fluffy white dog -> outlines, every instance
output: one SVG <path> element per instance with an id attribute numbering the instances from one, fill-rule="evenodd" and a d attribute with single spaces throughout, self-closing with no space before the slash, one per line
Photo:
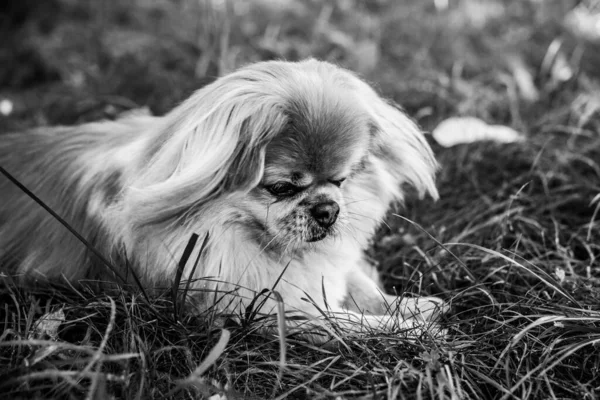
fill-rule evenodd
<path id="1" fill-rule="evenodd" d="M 301 62 L 265 62 L 247 66 L 204 87 L 164 117 L 132 115 L 119 119 L 68 127 L 43 128 L 0 136 L 0 165 L 66 221 L 117 269 L 115 274 L 50 214 L 10 181 L 0 177 L 0 257 L 4 269 L 35 279 L 119 279 L 130 269 L 147 288 L 170 285 L 176 274 L 178 261 L 192 233 L 208 239 L 201 255 L 198 245 L 191 259 L 200 256 L 197 268 L 186 267 L 182 280 L 190 280 L 196 301 L 210 307 L 218 297 L 217 307 L 230 311 L 248 305 L 257 292 L 276 284 L 287 309 L 315 316 L 316 308 L 305 299 L 310 297 L 320 308 L 364 320 L 371 325 L 406 328 L 434 320 L 446 306 L 434 297 L 404 298 L 398 302 L 401 313 L 391 318 L 386 305 L 397 298 L 383 294 L 367 272 L 362 253 L 392 202 L 403 199 L 402 185 L 411 185 L 422 195 L 438 196 L 434 182 L 436 163 L 424 136 L 407 116 L 352 73 L 328 63 L 310 60 Z M 272 299 L 263 310 L 272 311 Z M 216 289 L 225 294 L 219 297 L 212 294 Z"/>

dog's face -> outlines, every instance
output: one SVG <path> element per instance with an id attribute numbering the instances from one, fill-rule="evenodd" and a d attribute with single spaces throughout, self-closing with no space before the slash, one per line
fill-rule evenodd
<path id="1" fill-rule="evenodd" d="M 348 230 L 349 217 L 347 187 L 353 185 L 357 174 L 364 173 L 371 145 L 372 122 L 366 113 L 350 101 L 351 97 L 344 96 L 345 92 L 329 93 L 320 105 L 305 107 L 306 102 L 290 100 L 286 113 L 289 119 L 285 129 L 271 141 L 266 150 L 264 174 L 259 185 L 251 191 L 250 197 L 261 205 L 253 210 L 263 229 L 260 236 L 262 242 L 272 248 L 288 251 L 298 250 L 329 237 L 338 237 Z"/>
<path id="2" fill-rule="evenodd" d="M 364 247 L 384 215 L 391 201 L 402 199 L 401 185 L 410 184 L 421 194 L 437 195 L 434 182 L 436 164 L 430 149 L 417 127 L 398 109 L 378 96 L 370 86 L 348 71 L 327 63 L 310 60 L 296 63 L 274 61 L 254 64 L 224 77 L 199 91 L 170 113 L 155 135 L 149 138 L 143 165 L 144 171 L 126 194 L 126 206 L 130 211 L 134 227 L 174 221 L 205 230 L 207 216 L 214 215 L 223 229 L 242 228 L 247 239 L 259 242 L 261 248 L 273 250 L 280 254 L 329 247 L 333 241 Z"/>

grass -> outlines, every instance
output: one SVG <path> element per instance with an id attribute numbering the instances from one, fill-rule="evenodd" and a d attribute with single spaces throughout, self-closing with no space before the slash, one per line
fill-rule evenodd
<path id="1" fill-rule="evenodd" d="M 109 294 L 74 288 L 24 288 L 4 278 L 0 290 L 0 391 L 11 398 L 147 399 L 152 398 L 235 398 L 512 399 L 598 399 L 600 395 L 600 80 L 598 42 L 582 35 L 568 22 L 575 2 L 501 1 L 439 1 L 314 1 L 270 3 L 195 2 L 81 3 L 57 0 L 35 9 L 22 29 L 9 29 L 0 56 L 8 67 L 0 76 L 0 97 L 10 99 L 15 112 L 0 121 L 2 131 L 43 124 L 72 123 L 115 116 L 124 110 L 148 104 L 154 113 L 163 113 L 198 87 L 243 63 L 276 57 L 296 59 L 312 55 L 355 69 L 407 109 L 427 131 L 449 116 L 469 115 L 512 127 L 526 134 L 526 142 L 503 145 L 485 142 L 442 148 L 432 142 L 441 167 L 438 180 L 441 198 L 438 202 L 409 200 L 399 214 L 390 214 L 368 253 L 381 272 L 388 291 L 434 294 L 452 303 L 452 310 L 443 322 L 448 330 L 447 340 L 406 340 L 396 334 L 377 332 L 359 338 L 341 334 L 328 343 L 316 346 L 296 336 L 284 340 L 260 330 L 265 322 L 249 309 L 239 323 L 215 324 L 215 314 L 175 316 L 172 295 L 149 299 L 119 287 Z M 63 321 L 56 331 L 36 329 L 50 311 Z M 579 7 L 583 14 L 592 17 L 599 4 L 584 0 Z"/>

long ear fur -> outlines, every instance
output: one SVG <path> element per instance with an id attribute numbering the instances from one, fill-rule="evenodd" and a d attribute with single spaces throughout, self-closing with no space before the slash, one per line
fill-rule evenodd
<path id="1" fill-rule="evenodd" d="M 140 226 L 166 221 L 194 207 L 198 207 L 213 199 L 235 191 L 248 190 L 257 185 L 262 177 L 266 145 L 287 124 L 280 100 L 268 91 L 274 77 L 257 68 L 242 70 L 227 76 L 200 90 L 162 119 L 163 123 L 150 138 L 148 145 L 140 162 L 140 174 L 131 184 L 124 197 L 124 210 L 134 225 Z"/>
<path id="2" fill-rule="evenodd" d="M 421 197 L 428 193 L 434 199 L 438 199 L 438 193 L 435 184 L 435 174 L 438 166 L 432 151 L 422 133 L 413 121 L 395 104 L 382 99 L 370 86 L 355 76 L 350 74 L 353 85 L 360 94 L 360 98 L 364 101 L 364 106 L 372 115 L 376 124 L 373 128 L 374 132 L 373 154 L 386 164 L 388 170 L 396 179 L 399 184 L 408 183 L 416 189 Z"/>

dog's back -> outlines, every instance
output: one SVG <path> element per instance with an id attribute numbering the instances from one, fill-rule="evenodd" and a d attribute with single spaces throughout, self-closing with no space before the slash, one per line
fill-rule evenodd
<path id="1" fill-rule="evenodd" d="M 121 120 L 86 124 L 74 127 L 53 127 L 39 128 L 24 132 L 0 135 L 0 166 L 66 222 L 109 259 L 114 258 L 118 252 L 108 233 L 111 228 L 103 212 L 121 191 L 123 171 L 118 162 L 119 152 L 127 143 L 132 141 L 142 129 L 135 129 L 151 123 L 152 117 L 136 117 Z M 43 279 L 64 276 L 70 280 L 76 280 L 88 277 L 100 277 L 105 269 L 97 270 L 92 267 L 97 263 L 85 245 L 28 194 L 4 176 L 0 176 L 0 269 L 25 274 L 30 277 Z"/>

